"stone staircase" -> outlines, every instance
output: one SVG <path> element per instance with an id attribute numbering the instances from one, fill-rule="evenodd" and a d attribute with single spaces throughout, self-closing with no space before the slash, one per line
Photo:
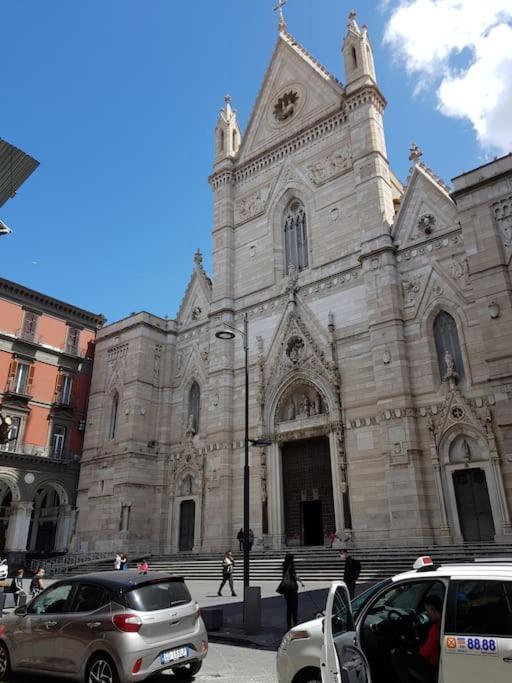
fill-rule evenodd
<path id="1" fill-rule="evenodd" d="M 379 580 L 410 569 L 417 558 L 422 555 L 430 555 L 436 564 L 449 564 L 461 562 L 472 562 L 475 557 L 507 557 L 512 563 L 512 544 L 476 543 L 472 544 L 425 547 L 391 547 L 351 549 L 352 555 L 362 562 L 360 581 L 367 582 Z M 195 554 L 186 552 L 172 555 L 157 555 L 149 557 L 149 563 L 152 570 L 165 571 L 181 575 L 187 580 L 218 580 L 221 575 L 222 554 Z M 295 555 L 298 574 L 305 581 L 330 581 L 341 578 L 343 573 L 343 564 L 339 556 L 339 550 L 323 547 L 289 548 Z M 266 581 L 279 581 L 281 574 L 281 566 L 286 549 L 281 551 L 269 550 L 251 552 L 251 582 Z M 99 562 L 69 570 L 68 574 L 76 574 L 92 571 L 105 571 L 113 568 L 113 559 L 108 562 Z M 236 580 L 242 580 L 243 568 L 242 552 L 233 553 L 236 561 L 234 576 Z"/>

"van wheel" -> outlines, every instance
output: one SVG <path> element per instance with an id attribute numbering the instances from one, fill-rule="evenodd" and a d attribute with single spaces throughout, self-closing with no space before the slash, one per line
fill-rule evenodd
<path id="1" fill-rule="evenodd" d="M 178 666 L 173 668 L 173 673 L 178 677 L 186 680 L 190 679 L 196 675 L 200 670 L 202 666 L 202 661 L 195 660 L 186 665 Z"/>
<path id="2" fill-rule="evenodd" d="M 88 665 L 86 672 L 85 683 L 119 683 L 117 672 L 114 664 L 108 655 L 102 654 L 93 656 Z"/>
<path id="3" fill-rule="evenodd" d="M 322 683 L 322 679 L 320 670 L 314 668 L 310 668 L 305 670 L 301 672 L 293 679 L 293 683 Z"/>
<path id="4" fill-rule="evenodd" d="M 0 641 L 0 681 L 6 680 L 11 672 L 9 653 L 7 647 L 4 642 Z"/>

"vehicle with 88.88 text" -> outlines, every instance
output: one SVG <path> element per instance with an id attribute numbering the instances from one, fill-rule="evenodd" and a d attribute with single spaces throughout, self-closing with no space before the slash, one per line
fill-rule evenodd
<path id="1" fill-rule="evenodd" d="M 345 585 L 341 582 L 334 583 L 330 589 L 325 613 L 319 632 L 317 620 L 296 626 L 284 638 L 278 653 L 278 683 L 366 683 L 386 683 L 390 681 L 415 680 L 433 683 L 479 683 L 486 679 L 495 683 L 508 683 L 512 678 L 512 561 L 493 561 L 441 566 L 434 566 L 430 558 L 418 558 L 414 571 L 400 574 L 381 584 L 379 589 L 362 602 L 354 615 Z M 431 607 L 431 602 L 438 607 L 438 612 Z"/>
<path id="2" fill-rule="evenodd" d="M 133 571 L 112 571 L 75 576 L 55 582 L 26 605 L 20 607 L 0 620 L 0 680 L 7 680 L 11 670 L 65 677 L 85 683 L 125 683 L 129 681 L 142 681 L 160 672 L 170 670 L 184 678 L 192 678 L 200 669 L 208 650 L 207 634 L 197 603 L 193 600 L 182 577 L 153 571 L 143 575 Z"/>

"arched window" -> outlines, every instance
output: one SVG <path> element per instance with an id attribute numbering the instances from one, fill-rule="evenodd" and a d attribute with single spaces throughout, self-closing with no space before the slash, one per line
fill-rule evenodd
<path id="1" fill-rule="evenodd" d="M 118 416 L 119 400 L 119 396 L 116 392 L 112 399 L 111 410 L 110 414 L 109 437 L 110 439 L 114 439 L 116 435 L 117 421 Z"/>
<path id="2" fill-rule="evenodd" d="M 285 266 L 287 274 L 292 265 L 298 270 L 302 270 L 308 266 L 308 248 L 306 218 L 306 214 L 304 206 L 301 201 L 297 199 L 293 199 L 289 204 L 285 212 L 283 224 L 285 255 Z"/>
<path id="3" fill-rule="evenodd" d="M 199 433 L 200 421 L 200 388 L 197 382 L 194 381 L 189 391 L 188 408 L 188 429 L 191 430 L 195 433 Z"/>
<path id="4" fill-rule="evenodd" d="M 237 131 L 234 129 L 232 133 L 232 144 L 233 152 L 236 152 L 237 150 L 238 139 L 237 138 Z"/>
<path id="5" fill-rule="evenodd" d="M 355 47 L 352 47 L 351 49 L 353 65 L 353 68 L 357 68 L 358 64 L 357 59 L 357 55 Z"/>
<path id="6" fill-rule="evenodd" d="M 454 370 L 457 374 L 459 380 L 464 378 L 464 368 L 459 340 L 456 323 L 453 317 L 445 311 L 441 311 L 436 317 L 434 321 L 434 335 L 439 369 L 441 378 L 445 377 L 449 369 L 450 356 L 453 361 Z"/>
<path id="7" fill-rule="evenodd" d="M 218 149 L 219 153 L 224 151 L 225 139 L 225 135 L 224 130 L 220 130 L 218 138 Z"/>

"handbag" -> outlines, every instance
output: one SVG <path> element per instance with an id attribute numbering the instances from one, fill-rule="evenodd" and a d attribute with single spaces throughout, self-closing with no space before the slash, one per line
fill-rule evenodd
<path id="1" fill-rule="evenodd" d="M 276 592 L 282 595 L 297 590 L 297 584 L 290 574 L 289 568 L 285 573 L 281 581 L 276 589 Z"/>

